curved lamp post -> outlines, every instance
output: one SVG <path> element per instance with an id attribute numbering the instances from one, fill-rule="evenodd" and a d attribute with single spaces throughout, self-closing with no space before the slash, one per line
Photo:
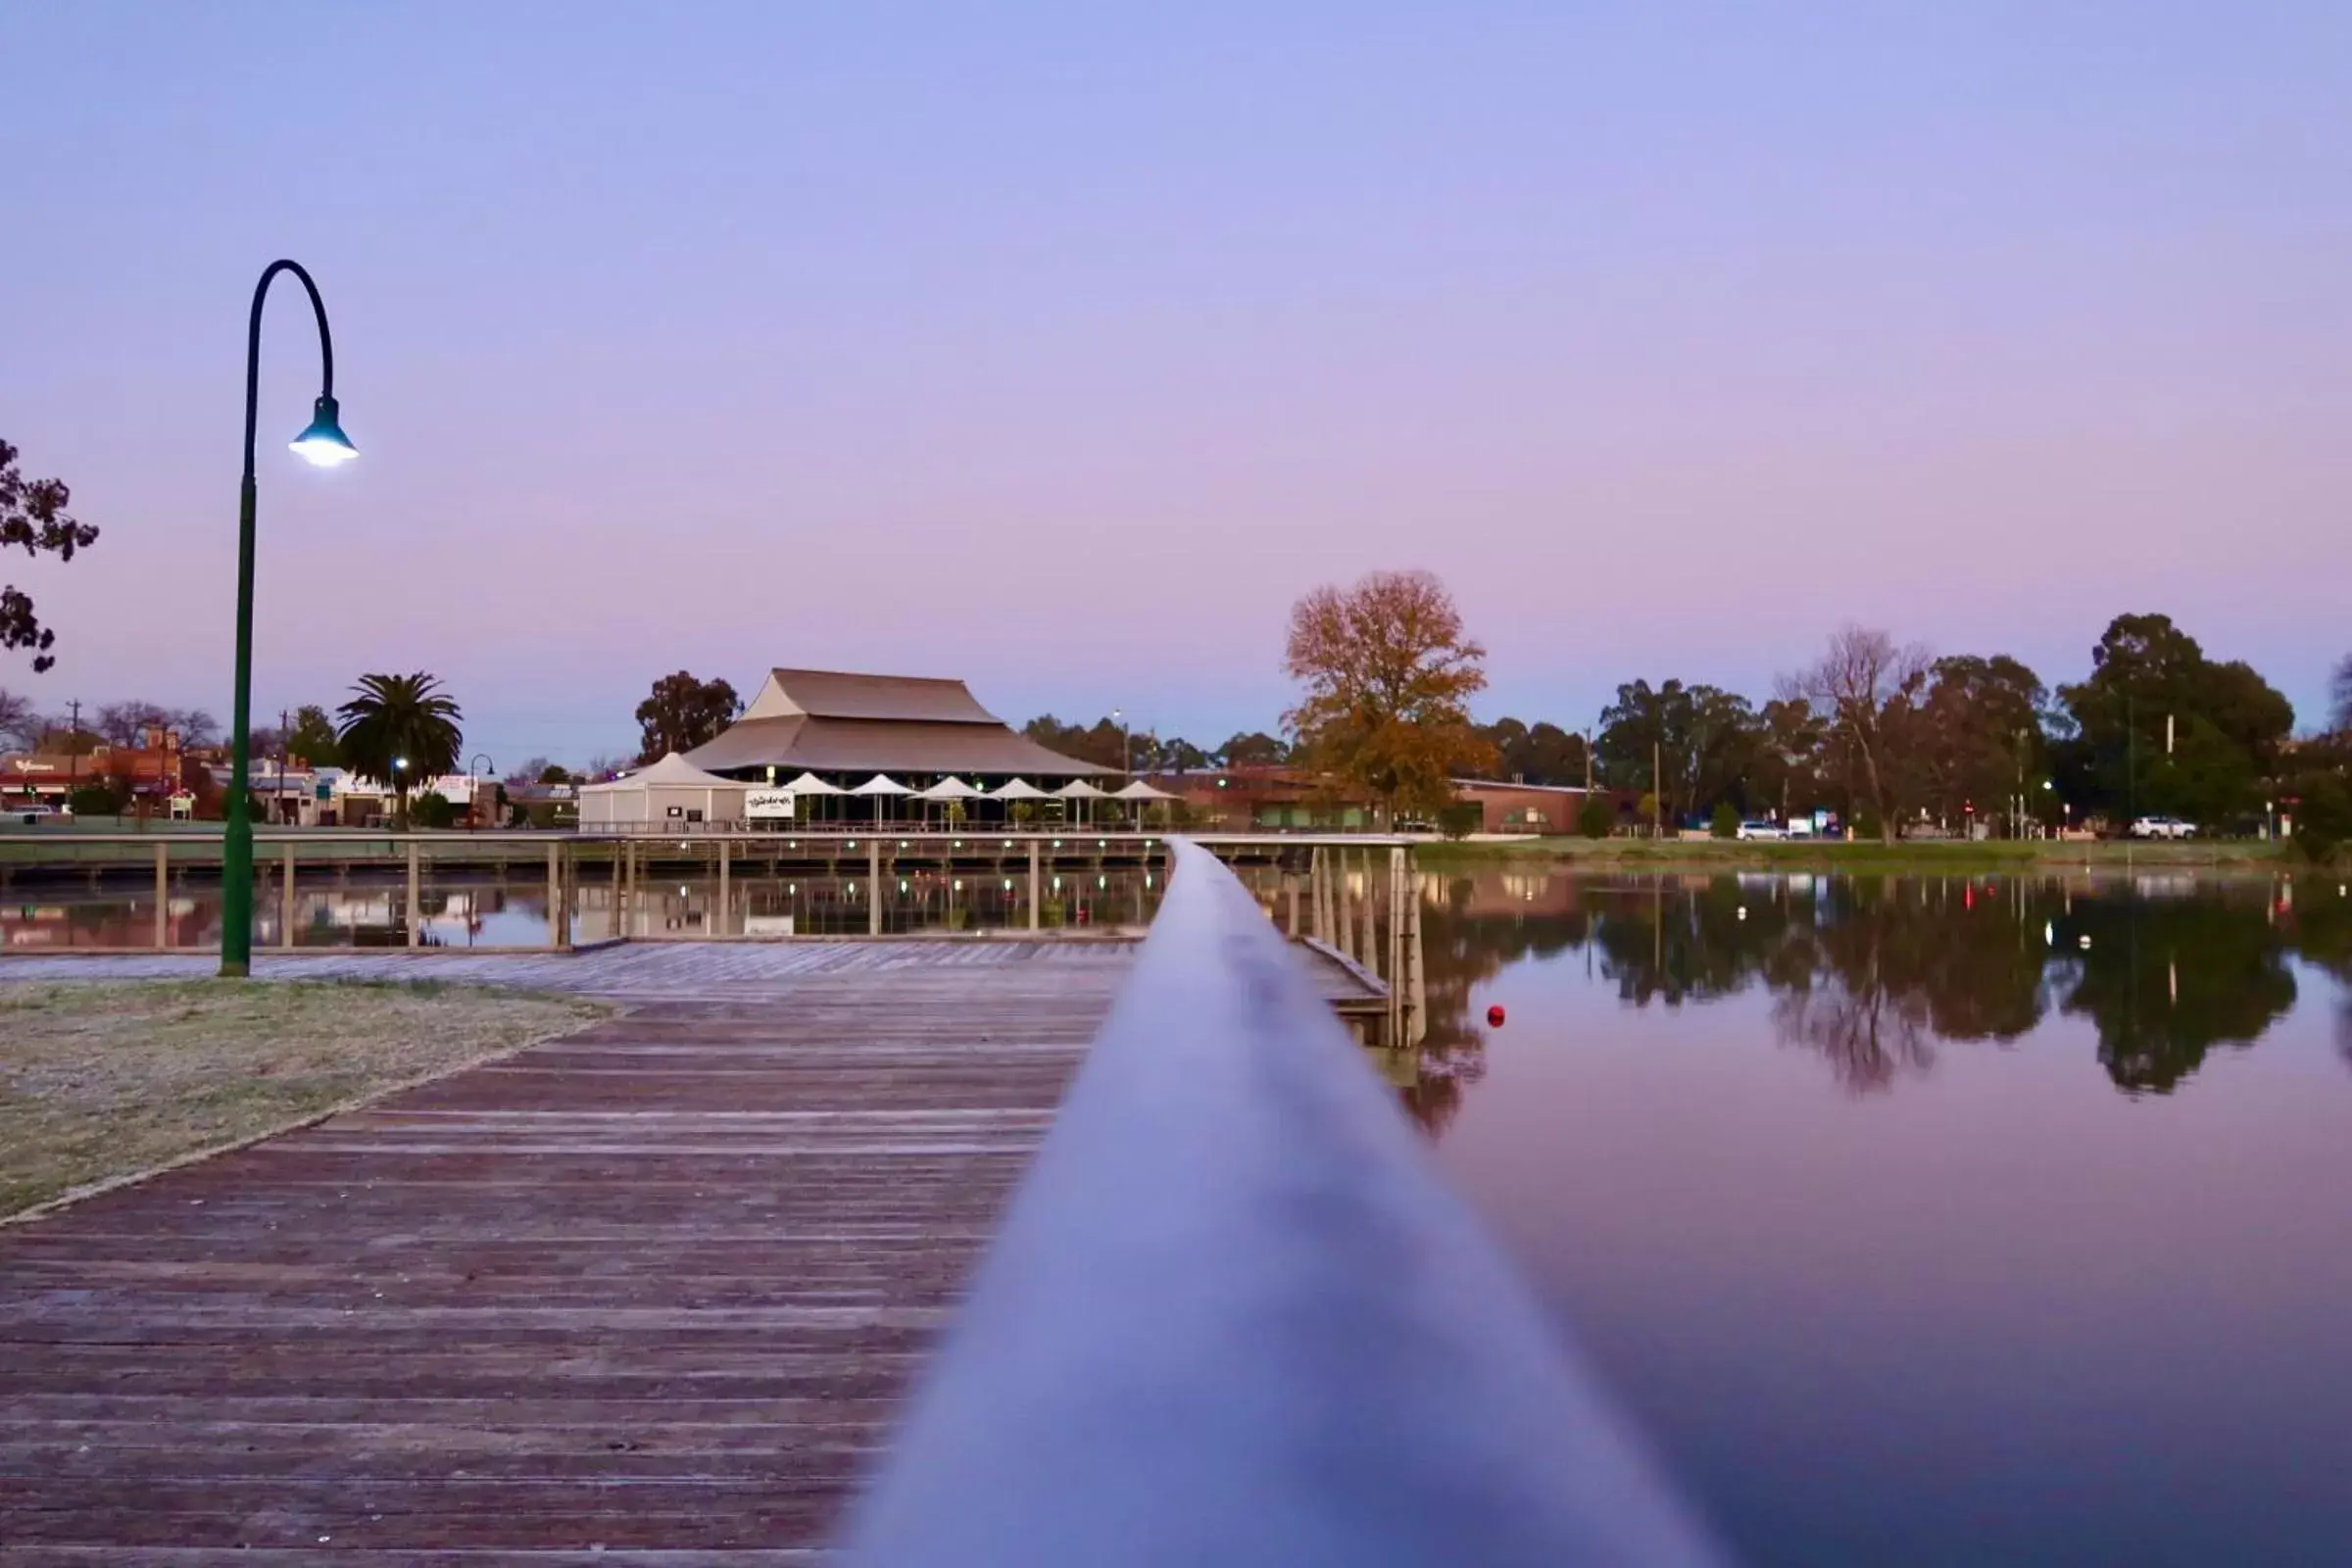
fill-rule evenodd
<path id="1" fill-rule="evenodd" d="M 467 763 L 468 779 L 477 780 L 484 774 L 495 772 L 495 764 L 487 754 L 476 754 Z M 477 825 L 481 814 L 478 784 L 469 785 L 469 827 Z M 473 765 L 478 762 L 485 765 L 478 772 Z"/>
<path id="2" fill-rule="evenodd" d="M 291 442 L 291 448 L 315 466 L 332 467 L 357 456 L 357 451 L 339 427 L 339 410 L 333 394 L 333 359 L 327 318 L 316 282 L 300 265 L 282 258 L 265 269 L 254 292 L 250 314 L 240 514 L 234 689 L 232 710 L 232 773 L 223 838 L 221 977 L 243 977 L 249 973 L 252 932 L 253 837 L 249 796 L 251 658 L 256 509 L 255 449 L 258 415 L 258 364 L 264 304 L 270 284 L 280 272 L 292 272 L 308 294 L 317 318 L 322 359 L 321 391 L 315 403 L 313 421 Z"/>

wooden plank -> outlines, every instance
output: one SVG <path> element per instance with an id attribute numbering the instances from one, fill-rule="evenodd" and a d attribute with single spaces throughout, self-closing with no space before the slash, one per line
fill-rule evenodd
<path id="1" fill-rule="evenodd" d="M 1127 944 L 1045 942 L 610 949 L 570 957 L 438 960 L 522 984 L 634 998 L 632 1011 L 530 1052 L 0 1232 L 0 1537 L 23 1561 L 246 1561 L 318 1548 L 470 1564 L 520 1551 L 712 1553 L 726 1561 L 787 1560 L 821 1545 L 962 1287 L 1134 956 Z M 425 973 L 406 955 L 362 955 L 335 966 L 358 974 Z M 1327 995 L 1360 1001 L 1361 976 L 1311 954 Z M 285 959 L 271 972 L 318 974 L 322 966 Z"/>

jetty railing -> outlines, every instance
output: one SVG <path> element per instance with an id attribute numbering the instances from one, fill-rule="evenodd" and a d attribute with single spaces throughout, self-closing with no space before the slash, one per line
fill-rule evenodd
<path id="1" fill-rule="evenodd" d="M 1254 900 L 1209 853 L 1186 843 L 1137 969 L 1088 1057 L 889 1456 L 851 1519 L 848 1561 L 865 1568 L 1035 1564 L 1704 1564 L 1722 1561 L 1715 1545 L 1468 1208 L 1445 1188 L 1399 1109 L 1365 1067 Z"/>

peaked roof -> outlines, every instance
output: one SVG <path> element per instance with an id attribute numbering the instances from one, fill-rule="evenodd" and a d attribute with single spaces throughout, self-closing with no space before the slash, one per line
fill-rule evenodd
<path id="1" fill-rule="evenodd" d="M 875 772 L 999 776 L 1024 773 L 1059 778 L 1107 775 L 1113 770 L 1056 754 L 1001 724 L 836 719 L 802 715 L 761 718 L 747 716 L 690 755 L 694 764 L 717 770 L 768 766 L 794 770 L 810 769 L 851 775 Z"/>
<path id="2" fill-rule="evenodd" d="M 742 781 L 728 779 L 704 770 L 673 751 L 656 762 L 615 780 L 581 786 L 582 792 L 603 792 L 658 786 L 708 788 L 744 788 Z"/>
<path id="3" fill-rule="evenodd" d="M 766 682 L 743 713 L 746 719 L 796 716 L 844 719 L 902 720 L 970 724 L 997 724 L 1002 722 L 979 704 L 961 680 L 784 668 L 772 668 Z"/>

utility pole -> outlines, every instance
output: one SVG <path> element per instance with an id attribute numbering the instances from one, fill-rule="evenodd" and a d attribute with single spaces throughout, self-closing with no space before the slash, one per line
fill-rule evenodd
<path id="1" fill-rule="evenodd" d="M 1662 769 L 1662 743 L 1653 740 L 1652 797 L 1653 801 L 1653 839 L 1662 840 L 1662 818 L 1664 804 Z"/>
<path id="2" fill-rule="evenodd" d="M 289 757 L 287 742 L 288 716 L 287 710 L 281 709 L 278 732 L 278 753 L 276 817 L 281 824 L 285 817 L 286 773 Z"/>
<path id="3" fill-rule="evenodd" d="M 77 789 L 78 760 L 79 710 L 82 705 L 77 699 L 69 702 L 70 717 L 70 727 L 67 741 L 69 752 L 69 792 L 67 800 L 70 810 L 73 793 Z"/>

